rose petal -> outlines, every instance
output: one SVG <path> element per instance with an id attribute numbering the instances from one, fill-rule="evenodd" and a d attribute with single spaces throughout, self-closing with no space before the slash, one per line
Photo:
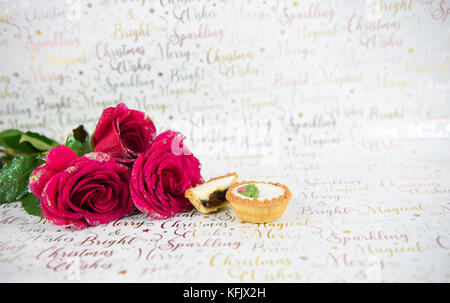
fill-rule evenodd
<path id="1" fill-rule="evenodd" d="M 78 158 L 75 152 L 70 148 L 64 145 L 59 145 L 54 147 L 47 152 L 46 157 L 46 163 L 48 168 L 55 171 L 59 171 L 63 170 L 74 160 Z"/>
<path id="2" fill-rule="evenodd" d="M 29 180 L 29 188 L 31 192 L 39 198 L 41 198 L 42 192 L 48 180 L 56 174 L 56 171 L 49 169 L 46 163 L 44 163 L 36 168 L 30 175 Z"/>

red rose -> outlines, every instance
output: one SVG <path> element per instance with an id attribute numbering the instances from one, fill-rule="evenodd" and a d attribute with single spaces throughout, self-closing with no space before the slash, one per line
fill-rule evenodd
<path id="1" fill-rule="evenodd" d="M 72 225 L 79 228 L 106 223 L 123 217 L 133 212 L 135 208 L 128 189 L 131 168 L 117 162 L 109 154 L 98 152 L 87 153 L 82 157 L 78 157 L 73 150 L 66 146 L 60 145 L 51 149 L 46 156 L 46 162 L 34 170 L 30 176 L 29 187 L 30 191 L 40 199 L 43 216 L 49 221 L 57 225 Z"/>
<path id="2" fill-rule="evenodd" d="M 133 166 L 130 187 L 131 196 L 134 203 L 137 208 L 151 217 L 160 219 L 171 217 L 176 213 L 190 209 L 192 205 L 184 195 L 185 190 L 190 187 L 195 186 L 203 182 L 203 179 L 200 173 L 200 163 L 183 144 L 184 137 L 180 134 L 169 130 L 156 137 L 150 149 L 145 153 L 139 155 Z"/>
<path id="3" fill-rule="evenodd" d="M 104 152 L 112 155 L 115 159 L 121 163 L 132 165 L 139 153 L 146 152 L 150 147 L 155 136 L 156 132 L 155 126 L 149 116 L 140 111 L 128 109 L 125 104 L 121 103 L 114 107 L 106 108 L 102 113 L 95 130 L 91 138 L 91 142 L 95 152 Z"/>

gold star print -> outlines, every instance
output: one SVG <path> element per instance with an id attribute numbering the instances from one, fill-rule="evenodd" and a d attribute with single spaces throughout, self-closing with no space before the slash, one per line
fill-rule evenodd
<path id="1" fill-rule="evenodd" d="M 41 35 L 41 31 L 39 29 L 35 31 L 36 35 Z"/>

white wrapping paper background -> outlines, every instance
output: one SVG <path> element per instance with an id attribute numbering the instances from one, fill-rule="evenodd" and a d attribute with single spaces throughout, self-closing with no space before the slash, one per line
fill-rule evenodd
<path id="1" fill-rule="evenodd" d="M 72 129 L 81 124 L 91 133 L 103 109 L 124 102 L 128 107 L 144 111 L 152 118 L 159 133 L 168 129 L 178 130 L 186 136 L 185 143 L 200 161 L 205 179 L 236 171 L 240 180 L 280 181 L 291 189 L 293 197 L 281 219 L 267 224 L 243 224 L 230 207 L 214 214 L 204 215 L 193 210 L 166 220 L 153 220 L 141 214 L 80 231 L 70 230 L 27 215 L 19 202 L 0 205 L 0 281 L 25 281 L 280 282 L 449 282 L 450 215 L 449 142 L 450 127 L 449 86 L 449 1 L 387 0 L 349 1 L 212 1 L 167 0 L 155 1 L 36 1 L 0 1 L 0 129 L 16 128 L 36 131 L 63 142 Z"/>

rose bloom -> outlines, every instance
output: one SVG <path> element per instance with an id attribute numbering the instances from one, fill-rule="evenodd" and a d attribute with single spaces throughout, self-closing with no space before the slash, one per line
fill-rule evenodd
<path id="1" fill-rule="evenodd" d="M 123 217 L 132 213 L 135 209 L 128 188 L 130 176 L 130 168 L 115 161 L 113 157 L 105 153 L 97 152 L 88 153 L 79 158 L 72 149 L 64 145 L 59 145 L 48 151 L 45 163 L 35 169 L 30 175 L 29 186 L 30 191 L 40 199 L 43 216 L 49 221 L 57 225 L 70 225 L 80 229 L 109 222 Z"/>
<path id="2" fill-rule="evenodd" d="M 156 134 L 156 129 L 150 117 L 143 112 L 129 109 L 125 104 L 121 103 L 115 107 L 111 107 L 104 109 L 93 134 L 91 138 L 91 142 L 95 152 L 104 152 L 112 155 L 115 159 L 121 163 L 126 164 L 131 166 L 137 157 L 138 154 L 146 151 L 149 149 Z"/>
<path id="3" fill-rule="evenodd" d="M 130 184 L 130 190 L 132 199 L 137 208 L 152 218 L 162 219 L 170 217 L 179 212 L 188 210 L 193 206 L 184 195 L 185 190 L 190 187 L 195 186 L 203 182 L 203 179 L 200 173 L 200 163 L 183 144 L 184 137 L 179 133 L 169 130 L 156 137 L 150 149 L 145 153 L 140 154 L 134 164 Z"/>

